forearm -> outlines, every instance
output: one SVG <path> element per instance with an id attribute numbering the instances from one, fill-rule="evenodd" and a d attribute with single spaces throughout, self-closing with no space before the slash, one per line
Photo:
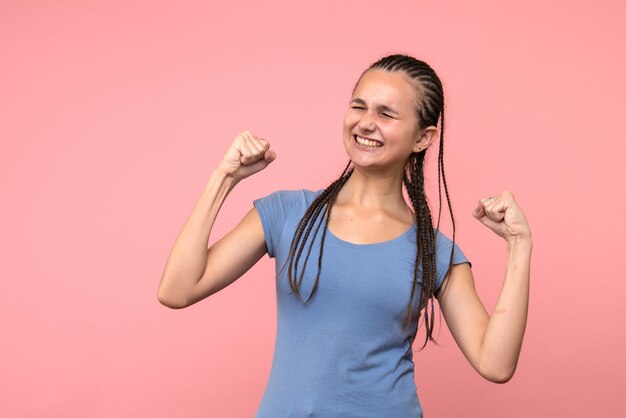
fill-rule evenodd
<path id="1" fill-rule="evenodd" d="M 532 247 L 532 239 L 521 238 L 508 243 L 506 272 L 504 282 L 495 309 L 488 322 L 481 347 L 480 362 L 480 369 L 483 374 L 494 377 L 499 381 L 507 381 L 514 373 L 520 353 L 527 320 L 529 296 L 530 266 Z"/>
<path id="2" fill-rule="evenodd" d="M 172 307 L 183 307 L 186 303 L 186 294 L 200 279 L 206 267 L 208 242 L 215 220 L 224 201 L 236 184 L 235 180 L 216 170 L 212 174 L 200 198 L 193 209 L 182 230 L 177 238 L 168 258 L 160 283 L 158 291 L 158 299 L 163 303 Z"/>

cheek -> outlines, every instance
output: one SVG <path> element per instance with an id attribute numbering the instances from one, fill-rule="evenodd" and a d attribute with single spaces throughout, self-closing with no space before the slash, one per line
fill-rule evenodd
<path id="1" fill-rule="evenodd" d="M 350 127 L 350 123 L 348 118 L 346 117 L 344 117 L 343 122 L 343 126 L 344 130 L 348 129 Z"/>
<path id="2" fill-rule="evenodd" d="M 343 120 L 343 127 L 344 131 L 350 129 L 351 125 L 351 123 L 350 118 L 346 116 Z"/>
<path id="3" fill-rule="evenodd" d="M 343 128 L 342 137 L 344 145 L 344 146 L 348 146 L 352 139 L 352 131 L 354 130 L 355 122 L 354 123 L 354 118 L 350 118 L 347 114 L 345 118 L 344 116 L 343 124 Z"/>
<path id="4" fill-rule="evenodd" d="M 358 114 L 352 111 L 348 110 L 344 115 L 343 123 L 344 127 L 351 127 L 355 125 L 358 122 L 359 118 Z"/>

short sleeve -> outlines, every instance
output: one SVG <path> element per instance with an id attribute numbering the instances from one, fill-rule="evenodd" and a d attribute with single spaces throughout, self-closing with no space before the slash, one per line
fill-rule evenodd
<path id="1" fill-rule="evenodd" d="M 447 236 L 438 231 L 436 243 L 437 245 L 436 251 L 437 275 L 435 286 L 435 293 L 437 292 L 442 284 L 450 266 L 450 255 L 452 247 L 452 241 Z M 454 246 L 454 252 L 453 265 L 464 263 L 469 263 L 471 268 L 471 263 L 462 251 L 460 247 L 455 243 Z"/>
<path id="2" fill-rule="evenodd" d="M 280 190 L 252 201 L 260 216 L 264 232 L 269 257 L 274 258 L 276 251 L 280 244 L 280 240 L 288 213 L 292 205 L 293 198 L 292 194 L 284 190 Z"/>

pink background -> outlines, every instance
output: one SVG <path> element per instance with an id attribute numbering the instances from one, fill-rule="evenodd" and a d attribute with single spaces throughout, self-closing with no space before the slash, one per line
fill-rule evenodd
<path id="1" fill-rule="evenodd" d="M 270 369 L 275 332 L 273 261 L 266 257 L 235 284 L 186 310 L 171 310 L 157 303 L 156 291 L 169 251 L 209 176 L 236 134 L 245 129 L 269 140 L 278 157 L 271 167 L 238 186 L 222 208 L 210 242 L 230 231 L 256 198 L 281 188 L 321 188 L 341 173 L 347 159 L 341 143 L 341 122 L 351 91 L 361 71 L 385 53 L 406 52 L 428 61 L 442 76 L 447 97 L 446 167 L 457 223 L 457 242 L 473 263 L 477 289 L 490 313 L 503 281 L 506 245 L 470 215 L 478 199 L 511 189 L 526 214 L 534 235 L 530 314 L 517 374 L 505 386 L 487 382 L 473 370 L 443 326 L 439 335 L 440 344 L 415 353 L 417 389 L 427 417 L 622 417 L 626 374 L 623 364 L 626 341 L 623 267 L 624 193 L 617 180 L 624 179 L 626 5 L 620 1 L 502 2 L 498 1 L 270 2 L 131 1 L 2 2 L 0 6 L 0 280 L 0 417 L 252 417 L 260 401 Z M 436 160 L 431 158 L 427 174 L 436 186 Z"/>

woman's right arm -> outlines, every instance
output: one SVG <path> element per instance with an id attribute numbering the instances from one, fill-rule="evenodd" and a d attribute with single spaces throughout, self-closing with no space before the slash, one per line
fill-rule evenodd
<path id="1" fill-rule="evenodd" d="M 158 300 L 164 305 L 175 309 L 187 307 L 219 291 L 239 278 L 255 264 L 267 251 L 264 234 L 260 218 L 254 206 L 235 228 L 207 249 L 210 234 L 219 211 L 227 196 L 239 181 L 267 167 L 275 159 L 276 154 L 269 150 L 269 143 L 261 138 L 257 138 L 248 131 L 244 131 L 236 137 L 220 165 L 212 173 L 208 183 L 180 233 L 169 255 L 158 289 Z"/>

